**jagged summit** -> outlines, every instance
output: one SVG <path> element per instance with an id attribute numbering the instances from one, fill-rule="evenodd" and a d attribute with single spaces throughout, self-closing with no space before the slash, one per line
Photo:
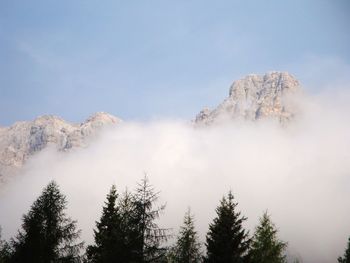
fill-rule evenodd
<path id="1" fill-rule="evenodd" d="M 83 147 L 87 145 L 87 139 L 94 135 L 103 127 L 120 123 L 120 119 L 112 115 L 102 112 L 97 112 L 81 124 L 70 123 L 57 116 L 51 115 L 46 115 L 40 116 L 31 121 L 25 121 L 17 122 L 9 127 L 2 127 L 0 130 L 0 174 L 6 174 L 11 170 L 21 167 L 30 156 L 40 151 L 50 145 L 55 147 L 60 151 L 66 151 L 72 148 L 79 147 Z"/>
<path id="2" fill-rule="evenodd" d="M 0 127 L 0 183 L 1 181 L 1 175 L 8 174 L 22 166 L 29 157 L 44 149 L 48 146 L 53 146 L 59 151 L 68 151 L 73 148 L 87 146 L 89 140 L 87 139 L 95 136 L 102 127 L 119 124 L 121 120 L 114 116 L 104 112 L 97 112 L 81 123 L 70 123 L 57 116 L 51 115 L 46 115 L 40 116 L 32 121 L 25 121 L 17 122 L 9 127 Z M 212 110 L 205 108 L 196 116 L 195 123 L 199 125 L 207 125 L 224 120 L 240 119 L 253 121 L 266 118 L 276 119 L 282 123 L 291 119 L 295 114 L 295 108 L 288 103 L 288 98 L 300 90 L 300 84 L 293 76 L 286 72 L 270 72 L 263 75 L 252 74 L 234 82 L 231 86 L 229 91 L 229 95 L 219 106 Z"/>
<path id="3" fill-rule="evenodd" d="M 241 79 L 234 82 L 231 86 L 229 92 L 229 96 L 216 108 L 214 110 L 204 109 L 196 116 L 195 123 L 200 124 L 209 124 L 223 120 L 230 119 L 257 120 L 267 118 L 271 118 L 276 119 L 281 122 L 285 122 L 292 118 L 295 113 L 293 108 L 289 105 L 288 100 L 290 96 L 299 92 L 301 88 L 299 82 L 290 74 L 286 72 L 278 72 L 274 71 L 261 75 L 251 74 Z"/>
<path id="4" fill-rule="evenodd" d="M 117 123 L 121 121 L 122 120 L 108 113 L 104 112 L 96 112 L 87 119 L 84 123 L 92 122 L 97 123 L 97 122 L 102 124 L 111 123 Z"/>
<path id="5" fill-rule="evenodd" d="M 97 112 L 89 117 L 85 122 L 81 123 L 80 128 L 82 134 L 86 136 L 88 136 L 96 130 L 104 126 L 113 125 L 121 122 L 122 120 L 110 114 L 103 112 Z"/>

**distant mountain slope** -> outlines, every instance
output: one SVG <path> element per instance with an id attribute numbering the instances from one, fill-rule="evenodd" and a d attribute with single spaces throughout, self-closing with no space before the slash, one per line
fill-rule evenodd
<path id="1" fill-rule="evenodd" d="M 0 182 L 4 175 L 8 175 L 22 167 L 26 160 L 49 145 L 52 145 L 60 151 L 66 151 L 72 148 L 79 147 L 83 147 L 87 145 L 87 139 L 96 134 L 102 127 L 117 124 L 122 121 L 118 118 L 106 113 L 101 112 L 93 115 L 84 122 L 80 124 L 75 124 L 69 123 L 58 117 L 49 115 L 39 117 L 32 121 L 18 122 L 9 127 L 4 128 L 0 128 Z M 253 121 L 269 118 L 275 119 L 283 123 L 291 119 L 295 114 L 296 110 L 288 102 L 288 96 L 298 93 L 301 88 L 299 83 L 293 76 L 288 73 L 282 72 L 272 72 L 264 75 L 249 75 L 233 83 L 229 92 L 229 97 L 224 100 L 218 107 L 212 110 L 206 109 L 201 111 L 197 116 L 195 120 L 195 125 L 208 125 L 227 120 L 238 119 Z"/>
<path id="2" fill-rule="evenodd" d="M 60 151 L 65 151 L 72 148 L 86 146 L 86 139 L 96 134 L 100 128 L 110 125 L 119 124 L 121 120 L 107 113 L 99 112 L 90 117 L 84 122 L 80 124 L 75 124 L 69 123 L 56 116 L 50 115 L 41 116 L 32 121 L 17 122 L 10 127 L 0 128 L 0 176 L 5 175 L 21 167 L 30 156 L 50 145 L 54 146 Z"/>
<path id="3" fill-rule="evenodd" d="M 284 72 L 271 72 L 264 75 L 258 75 L 252 74 L 234 82 L 231 87 L 229 93 L 229 97 L 224 100 L 218 107 L 213 110 L 205 109 L 200 112 L 196 117 L 195 122 L 197 124 L 211 124 L 222 120 L 233 119 L 251 120 L 252 121 L 268 118 L 276 119 L 282 123 L 291 119 L 295 113 L 295 109 L 289 105 L 287 100 L 290 95 L 295 94 L 300 91 L 301 88 L 299 83 L 291 74 Z"/>

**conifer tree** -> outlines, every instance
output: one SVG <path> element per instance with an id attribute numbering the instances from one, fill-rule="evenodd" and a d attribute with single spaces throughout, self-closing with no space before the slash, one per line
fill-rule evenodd
<path id="1" fill-rule="evenodd" d="M 160 217 L 160 213 L 165 209 L 165 204 L 159 207 L 155 207 L 155 203 L 158 201 L 159 192 L 155 192 L 154 188 L 150 185 L 147 177 L 145 176 L 141 182 L 139 183 L 133 198 L 134 211 L 133 212 L 132 224 L 136 227 L 136 233 L 137 235 L 134 244 L 134 249 L 137 260 L 137 262 L 161 262 L 165 261 L 166 249 L 160 245 L 168 239 L 167 229 L 159 228 L 155 221 Z"/>
<path id="2" fill-rule="evenodd" d="M 124 251 L 123 258 L 125 263 L 132 262 L 141 262 L 142 259 L 138 250 L 138 239 L 139 235 L 138 228 L 138 223 L 136 219 L 135 197 L 131 193 L 126 190 L 123 195 L 123 196 L 119 202 L 120 211 L 121 217 L 121 226 L 123 238 L 123 245 Z"/>
<path id="3" fill-rule="evenodd" d="M 194 217 L 191 213 L 189 208 L 185 215 L 183 225 L 181 226 L 179 234 L 175 246 L 171 250 L 168 257 L 170 263 L 198 263 L 202 261 L 201 246 L 198 240 L 198 236 L 194 226 Z"/>
<path id="4" fill-rule="evenodd" d="M 350 238 L 349 236 L 347 247 L 346 249 L 343 257 L 339 257 L 338 260 L 339 263 L 350 263 Z"/>
<path id="5" fill-rule="evenodd" d="M 10 252 L 10 247 L 8 243 L 6 241 L 2 240 L 1 230 L 1 226 L 0 229 L 0 263 L 5 263 L 9 262 Z"/>
<path id="6" fill-rule="evenodd" d="M 24 215 L 23 220 L 22 228 L 16 238 L 12 240 L 11 244 L 13 252 L 11 256 L 11 262 L 45 263 L 52 262 L 80 262 L 81 258 L 79 253 L 83 245 L 83 242 L 76 242 L 80 235 L 80 231 L 76 229 L 76 221 L 72 221 L 66 214 L 65 211 L 67 204 L 66 197 L 61 193 L 57 184 L 53 180 L 44 188 L 40 196 L 33 204 L 28 214 Z"/>
<path id="7" fill-rule="evenodd" d="M 204 262 L 211 263 L 234 263 L 245 262 L 247 259 L 247 254 L 250 241 L 247 231 L 243 229 L 242 223 L 246 220 L 246 217 L 241 216 L 241 212 L 236 212 L 236 207 L 238 204 L 234 202 L 234 197 L 231 190 L 225 198 L 224 196 L 216 210 L 217 216 L 209 226 L 209 232 L 207 233 L 206 242 L 207 254 Z"/>
<path id="8" fill-rule="evenodd" d="M 96 223 L 95 238 L 95 244 L 88 247 L 87 252 L 87 262 L 96 263 L 105 263 L 114 262 L 131 263 L 160 262 L 165 259 L 165 249 L 160 246 L 163 241 L 165 241 L 167 237 L 165 229 L 160 229 L 155 222 L 164 208 L 164 206 L 157 208 L 154 207 L 159 195 L 148 182 L 146 176 L 138 186 L 134 195 L 126 191 L 123 196 L 119 200 L 115 186 L 112 187 L 107 197 L 100 221 Z"/>
<path id="9" fill-rule="evenodd" d="M 271 221 L 269 216 L 266 211 L 260 220 L 260 224 L 256 228 L 254 236 L 252 240 L 250 254 L 250 261 L 253 263 L 286 263 L 286 256 L 283 254 L 287 246 L 287 243 L 280 241 L 277 236 L 277 230 L 275 226 Z"/>
<path id="10" fill-rule="evenodd" d="M 95 244 L 88 246 L 87 251 L 87 258 L 88 262 L 99 263 L 103 263 L 116 262 L 117 258 L 121 262 L 128 262 L 124 255 L 125 250 L 124 243 L 124 238 L 122 224 L 122 219 L 118 205 L 118 196 L 116 186 L 113 184 L 107 196 L 107 200 L 103 208 L 102 215 L 99 222 L 96 222 L 96 230 L 94 230 L 94 236 Z"/>

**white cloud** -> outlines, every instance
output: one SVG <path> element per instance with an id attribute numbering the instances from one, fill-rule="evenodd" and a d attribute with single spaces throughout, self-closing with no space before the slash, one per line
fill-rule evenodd
<path id="1" fill-rule="evenodd" d="M 303 112 L 293 123 L 284 128 L 269 122 L 223 125 L 203 129 L 191 127 L 188 123 L 177 121 L 158 121 L 150 123 L 126 123 L 111 130 L 107 130 L 86 149 L 79 149 L 68 154 L 58 153 L 49 149 L 34 157 L 25 167 L 22 175 L 13 180 L 0 194 L 0 224 L 3 228 L 5 237 L 13 236 L 20 225 L 20 218 L 50 179 L 54 179 L 59 183 L 69 202 L 69 214 L 76 219 L 83 230 L 83 238 L 89 243 L 92 239 L 94 221 L 99 218 L 103 202 L 112 182 L 116 184 L 121 193 L 127 186 L 131 191 L 142 177 L 144 172 L 148 173 L 151 182 L 161 193 L 161 201 L 166 202 L 167 207 L 161 221 L 162 226 L 171 227 L 176 231 L 181 222 L 187 207 L 190 206 L 196 217 L 197 226 L 203 241 L 210 221 L 215 217 L 215 209 L 222 196 L 232 189 L 239 204 L 238 208 L 248 219 L 246 227 L 253 230 L 264 210 L 268 209 L 280 231 L 280 237 L 288 242 L 291 253 L 301 254 L 305 262 L 334 262 L 343 251 L 347 238 L 350 234 L 350 214 L 348 210 L 350 197 L 348 186 L 350 182 L 350 122 L 349 117 L 350 107 L 345 98 L 349 98 L 349 93 L 344 91 L 340 97 L 331 92 L 324 91 L 321 96 L 305 99 L 302 103 Z"/>

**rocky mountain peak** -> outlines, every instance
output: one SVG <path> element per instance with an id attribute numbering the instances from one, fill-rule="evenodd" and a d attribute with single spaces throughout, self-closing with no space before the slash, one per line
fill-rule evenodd
<path id="1" fill-rule="evenodd" d="M 121 119 L 118 118 L 110 114 L 103 112 L 97 112 L 89 117 L 87 120 L 80 125 L 80 129 L 81 133 L 85 136 L 88 136 L 92 134 L 97 130 L 101 128 L 101 127 L 113 125 L 117 124 L 121 122 Z"/>
<path id="2" fill-rule="evenodd" d="M 234 81 L 230 88 L 229 95 L 231 97 L 235 97 L 240 94 L 242 90 L 253 92 L 255 91 L 260 92 L 260 97 L 267 91 L 282 92 L 286 92 L 286 90 L 291 91 L 290 90 L 294 91 L 300 87 L 299 82 L 292 75 L 287 72 L 279 72 L 273 71 L 262 75 L 252 74 L 248 75 L 240 80 Z"/>
<path id="3" fill-rule="evenodd" d="M 286 72 L 270 72 L 263 75 L 252 74 L 234 82 L 231 86 L 229 91 L 229 95 L 218 107 L 213 110 L 205 109 L 200 112 L 196 117 L 195 122 L 198 124 L 210 124 L 225 119 L 241 119 L 253 121 L 266 118 L 271 118 L 276 119 L 281 122 L 285 122 L 292 118 L 294 114 L 294 110 L 288 103 L 288 98 L 292 95 L 297 93 L 301 89 L 298 80 L 296 79 L 290 74 Z"/>
<path id="4" fill-rule="evenodd" d="M 40 151 L 50 145 L 61 151 L 66 151 L 72 148 L 79 147 L 85 147 L 88 143 L 88 139 L 97 134 L 100 129 L 106 126 L 115 125 L 121 122 L 119 118 L 103 112 L 98 112 L 90 117 L 84 122 L 80 124 L 76 124 L 68 122 L 59 117 L 52 115 L 46 115 L 40 116 L 32 121 L 17 122 L 9 127 L 0 128 L 0 174 L 8 174 L 8 171 L 21 167 L 30 156 Z"/>
<path id="5" fill-rule="evenodd" d="M 40 123 L 49 123 L 62 122 L 66 122 L 63 119 L 57 116 L 53 115 L 41 115 L 43 116 L 39 116 L 34 119 L 33 122 Z"/>
<path id="6" fill-rule="evenodd" d="M 96 112 L 96 113 L 90 116 L 85 122 L 85 123 L 90 122 L 94 122 L 111 123 L 117 123 L 121 121 L 120 119 L 108 113 L 104 112 Z"/>

